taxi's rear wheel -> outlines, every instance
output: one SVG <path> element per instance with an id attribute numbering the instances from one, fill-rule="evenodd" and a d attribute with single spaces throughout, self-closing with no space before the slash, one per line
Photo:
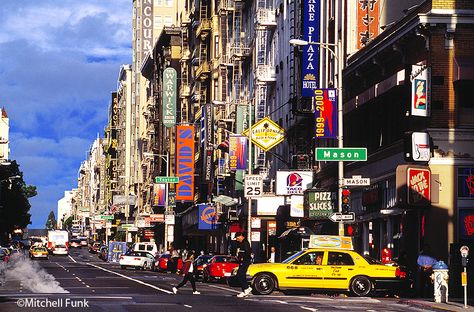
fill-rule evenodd
<path id="1" fill-rule="evenodd" d="M 275 287 L 276 282 L 275 282 L 274 278 L 270 275 L 265 273 L 261 273 L 256 276 L 253 283 L 254 289 L 257 294 L 263 295 L 267 295 L 272 293 Z"/>
<path id="2" fill-rule="evenodd" d="M 350 287 L 350 291 L 355 295 L 360 297 L 367 296 L 372 290 L 372 284 L 370 280 L 365 276 L 355 276 L 351 282 Z"/>

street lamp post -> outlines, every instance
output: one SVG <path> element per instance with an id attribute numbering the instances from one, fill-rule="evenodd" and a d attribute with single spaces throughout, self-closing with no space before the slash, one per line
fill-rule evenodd
<path id="1" fill-rule="evenodd" d="M 343 139 L 343 107 L 342 90 L 343 86 L 342 81 L 343 54 L 342 47 L 342 41 L 340 37 L 336 43 L 309 42 L 304 40 L 298 39 L 290 39 L 289 43 L 294 46 L 317 45 L 329 51 L 334 58 L 336 59 L 337 63 L 337 82 L 336 86 L 338 97 L 338 148 L 344 148 Z M 342 190 L 344 175 L 344 166 L 342 161 L 338 161 L 338 212 L 342 214 Z M 340 236 L 344 236 L 344 225 L 341 220 L 339 223 L 339 229 L 338 231 Z M 337 48 L 335 50 L 331 49 L 331 47 Z"/>
<path id="2" fill-rule="evenodd" d="M 157 154 L 144 152 L 142 156 L 149 157 L 154 157 L 156 156 L 161 158 L 166 164 L 166 175 L 168 178 L 169 174 L 169 152 L 166 153 L 168 154 Z M 169 188 L 168 183 L 166 183 L 165 186 L 165 216 L 170 210 L 168 206 Z M 168 227 L 166 223 L 165 224 L 164 243 L 164 247 L 167 251 L 168 247 Z"/>

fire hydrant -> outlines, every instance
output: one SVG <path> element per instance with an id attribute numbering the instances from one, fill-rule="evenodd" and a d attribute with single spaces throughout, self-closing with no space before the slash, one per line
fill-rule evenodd
<path id="1" fill-rule="evenodd" d="M 435 302 L 439 303 L 443 302 L 448 303 L 448 278 L 449 280 L 448 271 L 448 266 L 442 261 L 438 261 L 432 266 L 433 272 L 431 278 L 434 283 L 434 296 Z"/>

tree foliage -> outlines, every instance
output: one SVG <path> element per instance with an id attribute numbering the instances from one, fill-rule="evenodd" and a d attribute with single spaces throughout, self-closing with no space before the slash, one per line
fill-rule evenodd
<path id="1" fill-rule="evenodd" d="M 66 220 L 63 221 L 62 226 L 64 230 L 66 230 L 70 231 L 72 227 L 73 220 L 73 216 L 68 217 Z"/>
<path id="2" fill-rule="evenodd" d="M 46 229 L 51 230 L 56 229 L 57 223 L 54 212 L 52 210 L 49 214 L 45 225 Z"/>
<path id="3" fill-rule="evenodd" d="M 28 199 L 29 195 L 33 196 L 36 195 L 36 187 L 32 186 L 27 187 L 23 179 L 23 173 L 19 171 L 19 166 L 15 161 L 11 161 L 10 165 L 1 165 L 0 168 L 0 241 L 5 240 L 6 236 L 16 227 L 24 228 L 31 223 L 31 215 L 29 212 L 31 206 Z M 34 193 L 30 191 L 34 189 Z"/>

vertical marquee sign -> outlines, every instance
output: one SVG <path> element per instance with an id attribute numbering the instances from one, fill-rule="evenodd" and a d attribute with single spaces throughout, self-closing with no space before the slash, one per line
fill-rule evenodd
<path id="1" fill-rule="evenodd" d="M 163 108 L 163 125 L 167 127 L 173 127 L 176 123 L 176 104 L 177 82 L 177 73 L 175 69 L 171 67 L 167 67 L 163 72 Z"/>
<path id="2" fill-rule="evenodd" d="M 412 71 L 410 76 L 411 84 L 411 115 L 416 116 L 426 117 L 430 116 L 430 83 L 430 68 L 425 65 L 412 65 Z"/>
<path id="3" fill-rule="evenodd" d="M 248 144 L 246 136 L 233 135 L 229 135 L 229 166 L 230 170 L 245 170 L 247 167 L 247 160 L 248 150 L 247 148 Z"/>
<path id="4" fill-rule="evenodd" d="M 380 0 L 357 0 L 358 5 L 357 12 L 357 34 L 358 36 L 356 46 L 357 49 L 360 49 L 365 46 L 373 39 L 379 34 L 379 14 Z"/>
<path id="5" fill-rule="evenodd" d="M 117 92 L 112 92 L 112 99 L 109 115 L 110 115 L 109 120 L 111 121 L 110 130 L 110 140 L 107 153 L 109 157 L 108 170 L 108 176 L 110 183 L 110 189 L 113 190 L 117 189 L 118 174 L 117 167 L 117 132 L 119 121 L 118 110 L 118 99 Z"/>
<path id="6" fill-rule="evenodd" d="M 315 44 L 309 44 L 303 47 L 302 74 L 302 96 L 307 97 L 312 97 L 314 94 L 314 89 L 318 88 L 319 80 L 318 82 L 319 74 L 319 46 Z M 303 40 L 310 42 L 319 42 L 320 36 L 320 0 L 304 0 L 303 3 L 304 7 L 303 26 Z"/>
<path id="7" fill-rule="evenodd" d="M 212 104 L 207 104 L 202 107 L 202 120 L 201 124 L 203 128 L 201 132 L 202 137 L 201 139 L 202 149 L 204 152 L 202 159 L 203 159 L 203 181 L 208 182 L 212 182 L 213 178 L 214 168 L 213 156 L 214 152 L 213 144 L 214 140 L 213 121 Z"/>
<path id="8" fill-rule="evenodd" d="M 176 187 L 176 201 L 194 201 L 194 134 L 194 125 L 181 125 L 177 126 L 176 139 L 176 177 L 179 177 L 179 181 Z"/>
<path id="9" fill-rule="evenodd" d="M 141 61 L 143 62 L 147 53 L 151 53 L 153 49 L 153 0 L 142 0 L 142 9 L 141 14 L 142 12 L 142 19 L 141 17 L 142 23 L 141 27 L 142 29 L 142 42 Z"/>
<path id="10" fill-rule="evenodd" d="M 338 134 L 338 126 L 337 93 L 337 89 L 316 89 L 314 93 L 315 123 L 315 138 L 327 139 L 326 138 L 336 139 Z"/>

